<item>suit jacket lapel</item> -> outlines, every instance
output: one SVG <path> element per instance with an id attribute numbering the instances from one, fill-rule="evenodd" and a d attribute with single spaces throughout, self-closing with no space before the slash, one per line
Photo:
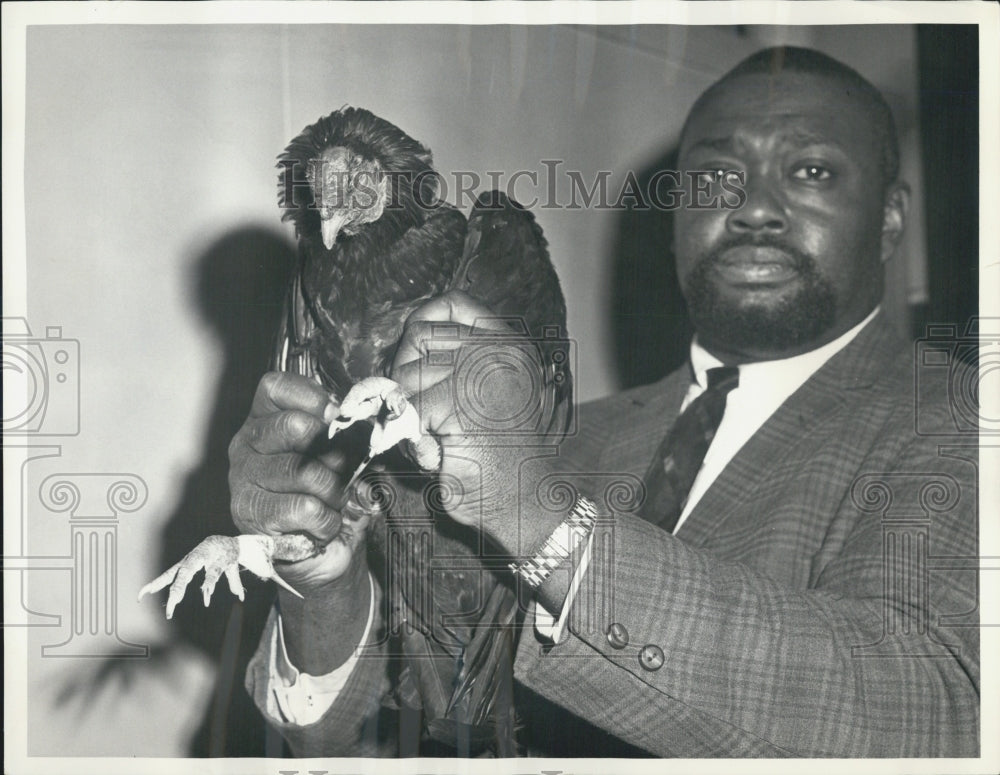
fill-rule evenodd
<path id="1" fill-rule="evenodd" d="M 899 351 L 899 343 L 886 321 L 883 314 L 879 314 L 854 340 L 832 358 L 781 405 L 745 445 L 741 448 L 707 491 L 677 532 L 688 544 L 701 545 L 725 524 L 732 512 L 752 499 L 756 490 L 768 479 L 774 469 L 772 462 L 791 453 L 792 447 L 788 440 L 802 437 L 826 421 L 845 404 L 845 391 L 866 390 L 871 388 L 889 362 Z"/>
<path id="2" fill-rule="evenodd" d="M 602 452 L 599 471 L 620 472 L 643 476 L 653 456 L 666 433 L 675 421 L 690 382 L 689 367 L 683 367 L 660 381 L 640 390 L 625 394 L 622 398 L 625 403 L 615 412 L 622 415 L 608 419 L 613 423 L 609 438 Z"/>

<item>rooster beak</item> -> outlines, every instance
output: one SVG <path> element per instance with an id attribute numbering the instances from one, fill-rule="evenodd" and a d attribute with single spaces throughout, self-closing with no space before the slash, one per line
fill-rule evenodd
<path id="1" fill-rule="evenodd" d="M 328 251 L 332 249 L 340 232 L 349 219 L 349 214 L 345 211 L 335 211 L 328 217 L 323 217 L 321 221 L 321 232 L 324 245 Z"/>

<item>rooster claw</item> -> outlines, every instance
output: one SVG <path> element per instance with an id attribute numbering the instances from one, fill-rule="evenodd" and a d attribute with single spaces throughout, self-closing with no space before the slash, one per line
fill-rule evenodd
<path id="1" fill-rule="evenodd" d="M 396 419 L 402 414 L 404 409 L 409 405 L 404 392 L 399 384 L 385 377 L 369 377 L 361 380 L 350 389 L 339 406 L 339 415 L 330 423 L 329 432 L 330 437 L 359 421 L 371 420 L 378 425 L 380 415 L 385 414 L 381 421 L 383 425 Z"/>
<path id="2" fill-rule="evenodd" d="M 438 470 L 441 462 L 441 450 L 436 441 L 430 436 L 424 433 L 416 410 L 399 384 L 385 377 L 370 377 L 361 380 L 352 387 L 339 406 L 339 415 L 331 420 L 329 428 L 330 437 L 359 421 L 370 420 L 373 425 L 367 456 L 350 480 L 352 485 L 372 459 L 402 442 L 406 444 L 407 450 L 423 470 Z"/>
<path id="3" fill-rule="evenodd" d="M 147 594 L 157 592 L 170 585 L 166 609 L 166 618 L 171 620 L 175 608 L 183 598 L 187 587 L 195 575 L 202 570 L 206 571 L 201 590 L 204 604 L 207 608 L 219 579 L 224 575 L 233 594 L 243 601 L 245 596 L 245 590 L 240 579 L 240 566 L 244 567 L 263 579 L 270 579 L 291 593 L 301 598 L 300 594 L 275 572 L 272 561 L 277 541 L 292 537 L 275 538 L 262 535 L 242 535 L 238 536 L 208 536 L 180 561 L 141 589 L 138 596 L 140 600 Z"/>

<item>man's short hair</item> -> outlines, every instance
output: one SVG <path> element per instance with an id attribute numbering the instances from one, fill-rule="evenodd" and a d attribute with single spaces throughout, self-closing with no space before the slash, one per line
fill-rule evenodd
<path id="1" fill-rule="evenodd" d="M 761 50 L 751 55 L 732 68 L 701 95 L 690 112 L 681 134 L 682 138 L 693 115 L 701 104 L 720 86 L 741 76 L 761 74 L 774 76 L 782 71 L 823 76 L 840 82 L 848 92 L 860 97 L 867 102 L 871 110 L 873 125 L 880 150 L 883 186 L 887 187 L 896 181 L 899 173 L 899 154 L 897 134 L 891 110 L 879 90 L 855 70 L 831 57 L 812 49 L 789 46 L 776 46 Z"/>

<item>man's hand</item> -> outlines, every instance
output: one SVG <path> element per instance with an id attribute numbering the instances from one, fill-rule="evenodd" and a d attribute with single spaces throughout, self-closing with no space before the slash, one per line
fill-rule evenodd
<path id="1" fill-rule="evenodd" d="M 559 438 L 539 439 L 537 428 L 547 427 L 544 369 L 538 352 L 527 338 L 518 336 L 490 310 L 464 293 L 452 292 L 427 302 L 409 317 L 390 375 L 406 390 L 417 409 L 424 429 L 436 437 L 442 448 L 441 480 L 458 482 L 461 496 L 445 502 L 445 509 L 457 521 L 488 533 L 513 555 L 540 546 L 562 517 L 538 509 L 534 483 L 547 471 L 544 458 L 525 463 L 539 457 L 538 446 L 557 443 Z M 524 433 L 512 432 L 508 419 L 522 417 L 541 418 L 526 425 Z"/>
<path id="2" fill-rule="evenodd" d="M 273 535 L 298 532 L 308 534 L 326 548 L 319 556 L 289 564 L 277 563 L 276 570 L 297 590 L 308 597 L 341 579 L 352 565 L 363 565 L 363 551 L 358 552 L 370 517 L 362 509 L 346 508 L 350 518 L 344 518 L 344 455 L 326 450 L 328 421 L 337 414 L 337 409 L 321 386 L 308 378 L 274 371 L 261 378 L 248 418 L 229 446 L 231 504 L 234 521 L 240 532 Z M 352 581 L 365 576 L 360 572 L 349 574 Z"/>

